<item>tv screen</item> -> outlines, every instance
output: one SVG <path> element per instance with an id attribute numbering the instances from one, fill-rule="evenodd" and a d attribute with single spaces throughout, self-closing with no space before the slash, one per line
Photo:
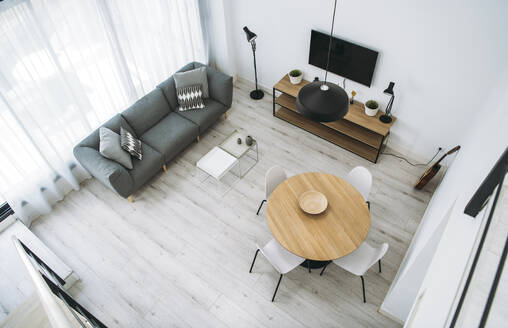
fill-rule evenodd
<path id="1" fill-rule="evenodd" d="M 378 55 L 378 52 L 352 43 L 344 40 L 333 37 L 332 42 L 329 67 L 329 71 L 348 79 L 370 87 Z M 316 66 L 325 70 L 326 68 L 330 36 L 312 29 L 311 36 L 311 40 L 309 56 L 309 64 Z"/>

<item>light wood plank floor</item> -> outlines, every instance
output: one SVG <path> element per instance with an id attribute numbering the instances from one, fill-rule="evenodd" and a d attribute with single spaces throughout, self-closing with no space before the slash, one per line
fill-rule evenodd
<path id="1" fill-rule="evenodd" d="M 71 193 L 49 214 L 36 221 L 31 228 L 37 236 L 82 278 L 71 291 L 78 301 L 111 327 L 391 327 L 399 325 L 377 311 L 403 257 L 431 195 L 431 190 L 416 192 L 411 186 L 423 169 L 412 167 L 393 157 L 381 156 L 379 164 L 374 164 L 271 116 L 271 95 L 258 102 L 248 99 L 249 86 L 237 81 L 234 92 L 234 102 L 227 121 L 223 118 L 168 166 L 168 172 L 159 174 L 136 195 L 134 204 L 117 196 L 95 180 L 87 180 L 79 191 Z M 365 275 L 367 303 L 362 304 L 360 279 L 335 266 L 330 266 L 324 276 L 319 276 L 319 269 L 310 273 L 300 267 L 286 275 L 282 281 L 275 303 L 270 302 L 279 275 L 263 257 L 259 256 L 252 274 L 247 273 L 255 251 L 255 242 L 264 243 L 271 238 L 265 215 L 266 206 L 257 217 L 255 213 L 264 195 L 264 175 L 268 168 L 276 164 L 283 166 L 290 175 L 308 171 L 321 171 L 343 176 L 355 166 L 362 165 L 370 169 L 374 177 L 371 195 L 372 223 L 368 238 L 371 243 L 389 242 L 390 248 L 384 260 L 382 274 L 374 267 Z M 195 166 L 196 161 L 236 128 L 246 131 L 258 140 L 260 162 L 224 196 L 222 189 L 204 176 Z"/>

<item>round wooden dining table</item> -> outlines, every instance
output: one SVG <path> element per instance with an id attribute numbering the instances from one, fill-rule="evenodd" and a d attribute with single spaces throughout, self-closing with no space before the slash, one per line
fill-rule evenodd
<path id="1" fill-rule="evenodd" d="M 316 172 L 309 172 L 292 176 L 277 186 L 269 198 L 267 208 L 267 219 L 269 228 L 277 241 L 290 252 L 308 260 L 303 265 L 313 268 L 319 268 L 334 260 L 347 255 L 357 249 L 367 236 L 370 226 L 370 213 L 367 203 L 358 190 L 345 180 L 331 174 Z M 328 201 L 328 207 L 320 214 L 308 214 L 301 209 L 299 203 L 299 195 L 310 190 L 318 191 L 325 195 Z"/>

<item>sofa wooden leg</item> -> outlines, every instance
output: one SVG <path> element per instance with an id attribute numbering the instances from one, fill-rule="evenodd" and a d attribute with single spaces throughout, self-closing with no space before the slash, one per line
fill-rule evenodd
<path id="1" fill-rule="evenodd" d="M 228 114 L 229 113 L 225 112 L 225 117 L 226 121 L 228 118 Z"/>
<path id="2" fill-rule="evenodd" d="M 134 200 L 132 194 L 131 196 L 127 196 L 129 197 L 127 198 L 130 203 L 134 203 Z"/>
<path id="3" fill-rule="evenodd" d="M 164 172 L 167 172 L 167 168 L 166 164 L 163 164 L 162 168 Z"/>
<path id="4" fill-rule="evenodd" d="M 197 136 L 196 140 L 197 138 L 197 142 L 200 142 L 200 136 Z"/>

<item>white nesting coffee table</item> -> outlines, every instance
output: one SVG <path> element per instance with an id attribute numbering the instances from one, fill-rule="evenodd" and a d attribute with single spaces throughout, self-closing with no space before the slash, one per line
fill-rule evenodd
<path id="1" fill-rule="evenodd" d="M 238 163 L 238 159 L 228 153 L 220 148 L 216 146 L 204 156 L 197 162 L 197 167 L 204 171 L 209 175 L 218 180 L 219 180 L 233 167 Z"/>
<path id="2" fill-rule="evenodd" d="M 258 162 L 258 148 L 257 143 L 254 139 L 250 146 L 246 144 L 245 139 L 247 137 L 235 129 L 220 145 L 215 147 L 206 154 L 197 162 L 196 166 L 210 176 L 218 180 L 219 180 L 234 167 L 238 165 L 238 177 L 241 178 Z M 255 150 L 256 156 L 251 158 L 255 160 L 254 164 L 249 167 L 246 171 L 242 173 L 240 162 L 241 159 L 250 152 Z M 242 143 L 238 145 L 237 140 L 238 138 L 242 139 Z"/>

